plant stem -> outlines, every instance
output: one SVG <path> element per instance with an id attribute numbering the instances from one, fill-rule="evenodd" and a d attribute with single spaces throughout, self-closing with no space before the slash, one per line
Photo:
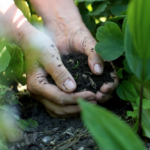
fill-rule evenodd
<path id="1" fill-rule="evenodd" d="M 139 119 L 138 132 L 139 136 L 142 137 L 142 111 L 143 97 L 143 91 L 144 87 L 142 83 L 141 85 L 140 98 L 139 111 Z"/>

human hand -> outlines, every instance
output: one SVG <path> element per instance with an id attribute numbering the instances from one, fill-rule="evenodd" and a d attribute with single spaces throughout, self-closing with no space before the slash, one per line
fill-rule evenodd
<path id="1" fill-rule="evenodd" d="M 59 52 L 58 52 L 57 48 L 49 37 L 42 33 L 34 29 L 22 37 L 20 44 L 24 52 L 26 62 L 27 80 L 28 91 L 38 100 L 42 103 L 43 103 L 47 111 L 51 116 L 56 117 L 62 117 L 62 118 L 74 116 L 80 112 L 80 109 L 78 105 L 77 107 L 77 98 L 81 98 L 85 99 L 94 103 L 96 98 L 95 94 L 89 91 L 74 93 L 69 93 L 75 90 L 76 86 L 76 84 L 73 78 L 68 71 L 64 66 L 62 63 Z M 48 74 L 50 74 L 54 80 L 57 85 L 58 86 L 48 83 L 47 78 Z"/>
<path id="2" fill-rule="evenodd" d="M 103 61 L 101 58 L 95 51 L 96 40 L 94 39 L 89 31 L 84 24 L 78 11 L 73 1 L 68 0 L 64 0 L 63 2 L 60 0 L 55 0 L 50 1 L 46 0 L 48 1 L 44 3 L 42 3 L 43 7 L 39 7 L 35 1 L 34 3 L 37 11 L 42 17 L 44 21 L 44 24 L 46 28 L 46 33 L 51 37 L 58 48 L 61 54 L 68 54 L 74 52 L 84 53 L 84 54 L 88 56 L 88 63 L 91 70 L 95 75 L 101 75 L 103 72 Z M 100 91 L 97 91 L 96 96 L 96 100 L 100 103 L 102 103 L 110 99 L 111 95 L 111 93 L 115 90 L 119 83 L 118 78 L 116 74 L 116 71 L 115 71 L 111 73 L 111 76 L 114 80 L 114 82 L 105 84 L 100 88 Z M 113 68 L 114 68 L 112 61 L 111 63 Z M 47 10 L 45 9 L 43 10 L 42 8 L 47 8 Z M 35 0 L 30 0 L 33 1 Z"/>
<path id="3" fill-rule="evenodd" d="M 95 102 L 95 94 L 91 92 L 70 93 L 76 88 L 76 84 L 73 78 L 67 70 L 63 65 L 60 58 L 60 55 L 56 47 L 52 41 L 48 36 L 41 32 L 35 29 L 27 20 L 23 15 L 21 11 L 16 7 L 13 0 L 8 1 L 0 2 L 0 26 L 4 27 L 5 31 L 1 34 L 0 32 L 0 37 L 5 35 L 6 38 L 12 40 L 20 46 L 23 51 L 25 58 L 26 63 L 27 81 L 27 86 L 30 93 L 37 99 L 44 104 L 45 107 L 49 114 L 55 117 L 69 117 L 76 114 L 80 112 L 76 99 L 79 97 L 86 99 L 92 102 Z M 57 85 L 51 85 L 47 80 L 47 75 L 50 74 L 54 80 Z"/>

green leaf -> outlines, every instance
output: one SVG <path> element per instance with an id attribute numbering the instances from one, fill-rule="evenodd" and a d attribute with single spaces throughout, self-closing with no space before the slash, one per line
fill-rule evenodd
<path id="1" fill-rule="evenodd" d="M 100 15 L 100 13 L 104 11 L 106 9 L 107 5 L 107 3 L 102 3 L 98 5 L 94 11 L 90 12 L 89 13 L 90 16 L 95 16 Z"/>
<path id="2" fill-rule="evenodd" d="M 114 5 L 111 9 L 112 14 L 113 14 L 117 16 L 119 16 L 121 13 L 122 12 L 126 10 L 127 8 L 127 6 L 125 5 Z"/>
<path id="3" fill-rule="evenodd" d="M 80 106 L 82 111 L 82 118 L 85 124 L 90 131 L 90 132 L 100 148 L 104 150 L 146 150 L 146 148 L 144 146 L 144 145 L 137 135 L 131 130 L 129 126 L 115 115 L 104 108 L 94 105 L 91 104 L 87 102 L 80 100 L 79 103 Z"/>
<path id="4" fill-rule="evenodd" d="M 27 119 L 26 121 L 21 119 L 18 121 L 18 125 L 22 130 L 27 131 L 28 131 L 28 132 L 33 130 L 38 127 L 38 124 L 35 120 L 31 119 Z"/>
<path id="5" fill-rule="evenodd" d="M 150 127 L 149 129 L 150 125 L 150 118 L 149 120 L 150 113 L 150 109 L 143 109 L 142 122 L 143 131 L 143 135 L 149 138 L 150 138 Z M 138 78 L 133 75 L 130 75 L 129 77 L 129 81 L 133 84 L 138 94 L 139 93 L 140 93 L 141 84 Z M 149 82 L 145 82 L 144 85 L 144 90 L 143 97 L 144 99 L 148 99 L 149 101 L 150 97 L 150 82 L 148 81 Z M 135 105 L 137 105 L 137 102 L 132 102 L 132 107 L 136 107 L 135 106 L 137 107 L 139 107 Z M 138 118 L 138 113 L 137 116 Z"/>
<path id="6" fill-rule="evenodd" d="M 150 109 L 150 100 L 144 99 L 143 100 L 142 108 L 145 109 Z M 136 101 L 139 107 L 140 101 L 140 97 L 138 97 Z"/>
<path id="7" fill-rule="evenodd" d="M 134 118 L 136 118 L 137 115 L 135 111 L 127 111 L 127 116 Z"/>
<path id="8" fill-rule="evenodd" d="M 0 72 L 4 71 L 7 67 L 9 64 L 11 58 L 9 53 L 8 52 L 6 47 L 5 44 L 1 44 L 0 47 Z"/>
<path id="9" fill-rule="evenodd" d="M 17 7 L 21 10 L 24 15 L 28 20 L 29 22 L 30 20 L 31 15 L 30 10 L 28 4 L 25 0 L 14 0 Z"/>
<path id="10" fill-rule="evenodd" d="M 0 105 L 0 109 L 4 110 L 5 111 L 9 111 L 9 109 L 8 105 Z"/>
<path id="11" fill-rule="evenodd" d="M 95 48 L 96 52 L 102 56 L 102 58 L 108 61 L 111 61 L 116 59 L 122 55 L 124 51 L 123 42 L 123 36 L 120 29 L 117 24 L 116 24 L 112 22 L 108 22 L 104 25 L 106 26 L 99 27 L 97 31 L 96 36 L 98 40 L 99 41 L 100 41 L 96 46 Z"/>
<path id="12" fill-rule="evenodd" d="M 128 10 L 128 17 L 129 27 L 131 32 L 132 38 L 133 36 L 133 41 L 135 48 L 136 51 L 138 55 L 141 59 L 146 60 L 150 58 L 150 41 L 149 43 L 150 35 L 150 21 L 149 17 L 150 11 L 149 5 L 150 7 L 150 1 L 148 0 L 132 0 L 129 5 Z"/>
<path id="13" fill-rule="evenodd" d="M 9 51 L 13 51 L 12 54 L 11 58 L 10 63 L 5 72 L 6 74 L 6 76 L 14 76 L 18 78 L 20 78 L 23 72 L 23 62 L 24 64 L 23 58 L 23 54 L 20 48 L 17 46 L 13 44 L 13 45 L 8 44 L 7 47 L 7 49 L 12 49 Z"/>
<path id="14" fill-rule="evenodd" d="M 44 31 L 43 25 L 43 21 L 41 17 L 40 19 L 37 15 L 34 14 L 31 16 L 30 23 L 39 30 L 42 31 Z"/>
<path id="15" fill-rule="evenodd" d="M 133 39 L 131 35 L 129 30 L 129 26 L 127 25 L 126 29 L 124 42 L 125 48 L 125 54 L 127 62 L 132 72 L 137 76 L 140 81 L 144 82 L 149 79 L 150 79 L 150 71 L 149 66 L 150 62 L 150 58 L 146 60 L 147 59 L 141 59 L 136 50 L 135 49 L 133 42 Z"/>
<path id="16" fill-rule="evenodd" d="M 122 68 L 118 70 L 117 73 L 118 77 L 121 79 L 123 79 L 123 75 L 122 71 L 123 73 L 123 68 Z"/>
<path id="17" fill-rule="evenodd" d="M 123 61 L 124 67 L 124 69 L 127 73 L 132 74 L 133 74 L 130 68 L 129 67 L 129 66 L 126 59 Z"/>
<path id="18" fill-rule="evenodd" d="M 136 100 L 138 97 L 138 95 L 133 85 L 133 84 L 128 81 L 124 81 L 126 80 L 122 81 L 119 85 L 117 89 L 117 95 L 122 99 L 128 101 L 136 101 Z"/>
<path id="19" fill-rule="evenodd" d="M 8 150 L 8 148 L 6 144 L 3 140 L 0 139 L 0 150 Z"/>
<path id="20" fill-rule="evenodd" d="M 123 22 L 122 28 L 122 32 L 124 36 L 125 35 L 125 31 L 127 22 L 127 17 L 126 17 Z"/>

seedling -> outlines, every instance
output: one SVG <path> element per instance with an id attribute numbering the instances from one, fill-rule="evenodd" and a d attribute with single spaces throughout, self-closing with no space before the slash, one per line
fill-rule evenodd
<path id="1" fill-rule="evenodd" d="M 77 60 L 77 65 L 74 67 L 72 68 L 75 69 L 79 66 L 79 62 Z"/>

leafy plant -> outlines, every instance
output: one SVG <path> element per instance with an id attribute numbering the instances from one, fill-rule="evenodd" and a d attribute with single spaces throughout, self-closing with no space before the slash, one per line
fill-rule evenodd
<path id="1" fill-rule="evenodd" d="M 30 132 L 28 131 L 32 131 L 39 126 L 38 125 L 38 124 L 35 120 L 31 119 L 24 120 L 20 119 L 18 122 L 18 126 L 23 130 L 26 131 Z"/>
<path id="2" fill-rule="evenodd" d="M 145 149 L 144 145 L 137 135 L 133 132 L 129 126 L 115 115 L 110 112 L 104 108 L 103 108 L 99 106 L 93 105 L 80 99 L 79 102 L 80 106 L 82 110 L 82 118 L 86 126 L 90 131 L 93 137 L 99 146 L 101 148 L 104 150 L 135 150 L 133 149 L 140 150 L 146 150 L 146 147 Z"/>

